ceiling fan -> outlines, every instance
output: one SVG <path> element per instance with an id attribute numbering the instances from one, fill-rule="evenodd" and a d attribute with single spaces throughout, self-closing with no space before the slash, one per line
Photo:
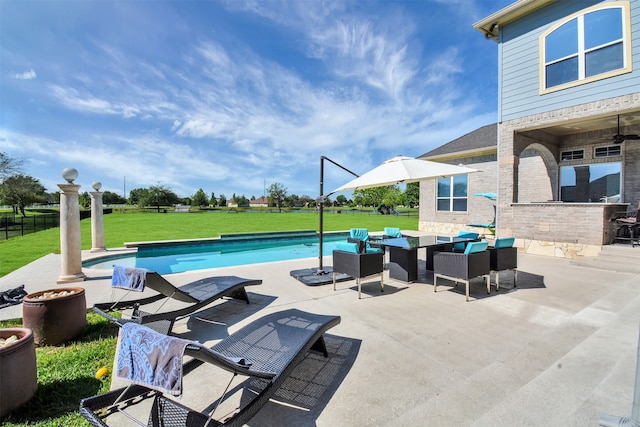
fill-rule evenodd
<path id="1" fill-rule="evenodd" d="M 613 142 L 616 144 L 620 144 L 624 142 L 626 140 L 640 140 L 640 135 L 636 134 L 632 134 L 626 135 L 620 134 L 620 115 L 617 116 L 617 121 L 618 125 L 617 128 L 617 132 L 613 137 Z"/>

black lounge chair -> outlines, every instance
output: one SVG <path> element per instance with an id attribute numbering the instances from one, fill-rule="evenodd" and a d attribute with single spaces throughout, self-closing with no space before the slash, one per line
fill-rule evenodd
<path id="1" fill-rule="evenodd" d="M 202 279 L 192 282 L 180 287 L 176 287 L 159 274 L 152 271 L 147 271 L 145 281 L 147 287 L 159 293 L 158 294 L 141 299 L 94 304 L 93 310 L 113 322 L 121 324 L 126 321 L 133 321 L 141 324 L 145 324 L 158 332 L 169 335 L 176 320 L 193 313 L 224 297 L 228 297 L 243 300 L 249 303 L 249 299 L 244 286 L 260 285 L 263 280 L 242 278 L 235 276 L 215 276 Z M 162 305 L 173 299 L 190 305 L 172 311 L 151 313 L 141 310 L 143 306 L 165 300 Z M 130 319 L 121 319 L 113 316 L 108 312 L 125 309 L 134 309 Z"/>
<path id="2" fill-rule="evenodd" d="M 132 385 L 80 400 L 80 414 L 94 426 L 107 426 L 106 421 L 110 415 L 120 412 L 149 398 L 154 399 L 147 422 L 147 426 L 241 426 L 247 423 L 265 404 L 310 350 L 321 351 L 327 358 L 328 354 L 324 341 L 323 334 L 342 320 L 339 316 L 321 315 L 291 309 L 270 314 L 256 320 L 209 348 L 195 342 L 189 342 L 183 354 L 194 358 L 183 365 L 184 374 L 191 372 L 204 362 L 212 364 L 233 374 L 248 377 L 252 394 L 251 400 L 237 409 L 235 413 L 221 421 L 213 419 L 216 406 L 208 413 L 198 412 L 168 397 L 158 390 L 139 384 Z M 201 392 L 207 393 L 208 388 Z M 127 417 L 133 416 L 126 412 Z"/>

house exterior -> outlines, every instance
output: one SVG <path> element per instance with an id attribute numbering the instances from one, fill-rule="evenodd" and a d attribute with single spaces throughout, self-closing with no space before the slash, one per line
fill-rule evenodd
<path id="1" fill-rule="evenodd" d="M 268 198 L 264 196 L 249 201 L 250 208 L 251 207 L 268 207 Z"/>
<path id="2" fill-rule="evenodd" d="M 613 230 L 612 213 L 626 210 L 629 205 L 637 206 L 640 196 L 640 89 L 640 0 L 618 1 L 593 1 L 520 0 L 473 25 L 487 40 L 497 44 L 499 86 L 495 165 L 483 164 L 481 157 L 463 156 L 463 149 L 447 161 L 463 160 L 485 172 L 469 175 L 465 195 L 468 205 L 464 211 L 462 200 L 456 207 L 455 182 L 450 187 L 451 208 L 446 212 L 446 185 L 426 182 L 421 185 L 420 228 L 431 232 L 435 221 L 442 228 L 454 228 L 477 219 L 472 217 L 475 199 L 471 194 L 477 191 L 487 191 L 484 178 L 472 177 L 484 173 L 496 175 L 495 188 L 497 194 L 497 236 L 516 236 L 518 246 L 525 252 L 572 258 L 597 253 L 603 245 L 611 242 Z M 435 150 L 424 155 L 432 160 L 444 155 Z"/>

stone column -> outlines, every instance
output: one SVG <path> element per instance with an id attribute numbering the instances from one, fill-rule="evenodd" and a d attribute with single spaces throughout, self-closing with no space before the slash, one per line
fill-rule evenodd
<path id="1" fill-rule="evenodd" d="M 57 281 L 58 285 L 73 282 L 83 281 L 86 277 L 82 270 L 81 247 L 80 221 L 78 191 L 81 185 L 76 185 L 71 182 L 68 184 L 58 184 L 60 191 L 60 239 L 61 261 L 61 274 Z"/>
<path id="2" fill-rule="evenodd" d="M 91 219 L 92 241 L 92 245 L 91 252 L 99 252 L 106 251 L 104 240 L 104 230 L 103 207 L 102 199 L 103 193 L 97 190 L 101 187 L 96 188 L 98 183 L 94 183 L 95 192 L 90 192 L 91 200 Z"/>

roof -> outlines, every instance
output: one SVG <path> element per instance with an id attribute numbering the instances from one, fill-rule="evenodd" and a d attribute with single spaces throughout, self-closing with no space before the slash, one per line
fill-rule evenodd
<path id="1" fill-rule="evenodd" d="M 523 17 L 538 9 L 539 9 L 557 0 L 518 0 L 512 4 L 485 18 L 473 24 L 474 28 L 484 34 L 486 38 L 496 40 L 500 27 Z"/>
<path id="2" fill-rule="evenodd" d="M 422 155 L 417 157 L 427 159 L 460 157 L 472 155 L 478 155 L 493 152 L 497 149 L 497 125 L 496 123 L 484 126 L 473 131 Z"/>

